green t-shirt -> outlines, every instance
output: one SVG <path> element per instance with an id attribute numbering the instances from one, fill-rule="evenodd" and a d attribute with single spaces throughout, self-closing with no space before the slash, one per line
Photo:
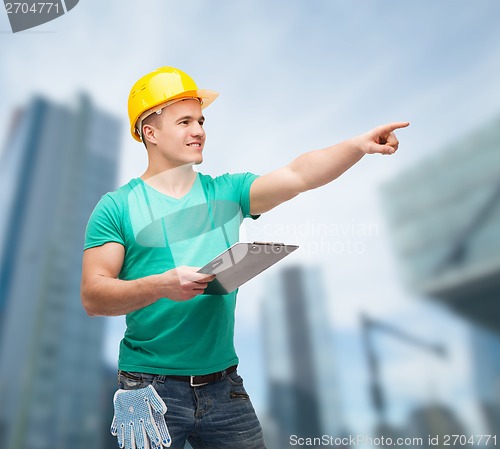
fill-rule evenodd
<path id="1" fill-rule="evenodd" d="M 239 240 L 239 228 L 243 219 L 250 216 L 250 186 L 257 176 L 251 173 L 227 174 L 214 178 L 198 173 L 191 190 L 179 200 L 160 193 L 137 177 L 116 191 L 104 195 L 95 208 L 88 222 L 85 241 L 85 249 L 102 245 L 109 242 L 116 242 L 125 246 L 125 256 L 119 279 L 131 280 L 163 272 L 182 265 L 201 267 Z M 239 362 L 234 347 L 234 319 L 237 291 L 224 295 L 199 295 L 188 301 L 177 302 L 164 297 L 148 306 L 126 315 L 126 331 L 120 345 L 119 370 L 176 375 L 200 375 L 222 370 Z"/>

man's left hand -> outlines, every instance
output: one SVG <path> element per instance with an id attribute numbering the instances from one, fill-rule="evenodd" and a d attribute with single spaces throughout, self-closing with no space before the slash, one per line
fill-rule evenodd
<path id="1" fill-rule="evenodd" d="M 394 133 L 396 129 L 408 127 L 410 122 L 395 122 L 377 127 L 366 133 L 358 137 L 358 146 L 361 151 L 366 154 L 373 154 L 377 153 L 384 154 L 394 154 L 398 148 L 399 142 Z"/>

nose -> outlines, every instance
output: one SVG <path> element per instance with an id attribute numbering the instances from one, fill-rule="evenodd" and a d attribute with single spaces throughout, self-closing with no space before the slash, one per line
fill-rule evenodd
<path id="1" fill-rule="evenodd" d="M 194 120 L 193 125 L 191 131 L 192 136 L 201 137 L 205 136 L 205 131 L 202 124 L 199 123 L 195 121 Z"/>

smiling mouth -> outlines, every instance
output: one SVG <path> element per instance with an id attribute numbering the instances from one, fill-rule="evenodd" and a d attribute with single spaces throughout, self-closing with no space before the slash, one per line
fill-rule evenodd
<path id="1" fill-rule="evenodd" d="M 197 148 L 201 148 L 201 143 L 197 142 L 191 142 L 193 143 L 189 143 L 186 145 L 192 147 Z"/>

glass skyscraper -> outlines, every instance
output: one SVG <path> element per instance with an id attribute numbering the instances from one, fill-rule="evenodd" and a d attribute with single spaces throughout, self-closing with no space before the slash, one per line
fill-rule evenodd
<path id="1" fill-rule="evenodd" d="M 267 438 L 270 449 L 288 447 L 291 435 L 302 437 L 319 437 L 323 435 L 340 436 L 344 429 L 341 413 L 331 330 L 328 322 L 324 291 L 319 269 L 313 267 L 293 266 L 284 269 L 268 283 L 267 294 L 263 302 L 262 317 L 264 341 L 265 364 L 267 369 L 268 403 L 267 415 L 269 419 L 263 425 L 269 429 Z"/>
<path id="2" fill-rule="evenodd" d="M 53 449 L 100 448 L 102 439 L 101 420 L 103 377 L 103 319 L 87 317 L 81 305 L 79 293 L 84 232 L 88 217 L 101 195 L 115 188 L 118 160 L 120 123 L 113 116 L 95 107 L 87 96 L 82 95 L 74 107 L 61 106 L 39 97 L 35 98 L 22 110 L 16 113 L 0 163 L 0 186 L 1 190 L 0 219 L 0 447 L 7 449 Z"/>
<path id="3" fill-rule="evenodd" d="M 492 332 L 489 330 L 474 326 L 471 332 L 471 342 L 472 362 L 476 368 L 474 371 L 474 378 L 475 390 L 479 401 L 479 405 L 482 413 L 489 433 L 496 434 L 500 439 L 500 335 Z"/>
<path id="4" fill-rule="evenodd" d="M 383 195 L 391 235 L 401 268 L 401 274 L 407 285 L 413 292 L 440 302 L 446 305 L 470 323 L 471 342 L 470 347 L 471 369 L 478 401 L 490 432 L 498 434 L 500 418 L 500 364 L 498 355 L 500 351 L 500 119 L 496 118 L 474 132 L 463 136 L 433 156 L 412 167 L 384 186 Z"/>
<path id="5" fill-rule="evenodd" d="M 388 222 L 395 249 L 401 263 L 401 274 L 409 287 L 414 291 L 436 299 L 448 305 L 465 317 L 500 332 L 500 119 L 496 119 L 474 132 L 460 138 L 433 156 L 412 167 L 384 186 L 383 195 Z"/>

